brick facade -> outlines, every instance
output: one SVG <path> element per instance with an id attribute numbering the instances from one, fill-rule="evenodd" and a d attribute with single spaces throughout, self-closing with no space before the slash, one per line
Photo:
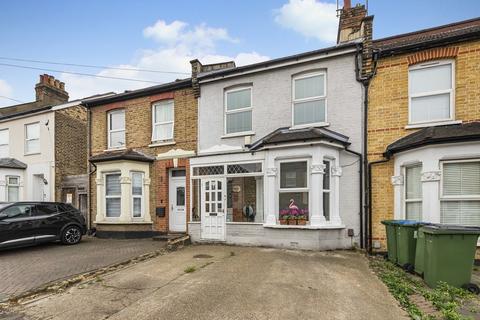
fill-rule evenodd
<path id="1" fill-rule="evenodd" d="M 455 120 L 460 120 L 464 122 L 480 121 L 480 83 L 479 79 L 480 71 L 480 41 L 470 41 L 440 48 L 396 55 L 379 59 L 376 74 L 369 87 L 368 128 L 368 162 L 383 159 L 382 155 L 388 145 L 400 138 L 412 133 L 416 129 L 406 129 L 408 122 L 408 69 L 411 64 L 437 59 L 451 58 L 455 60 Z M 394 201 L 393 188 L 390 179 L 393 174 L 393 159 L 388 162 L 376 165 L 372 169 L 372 208 L 373 240 L 381 241 L 383 251 L 385 247 L 385 233 L 384 226 L 379 222 L 385 219 L 393 219 L 393 209 Z"/>
<path id="2" fill-rule="evenodd" d="M 152 156 L 165 153 L 173 149 L 180 149 L 188 151 L 197 151 L 197 101 L 194 96 L 192 87 L 169 92 L 156 94 L 93 107 L 91 109 L 91 121 L 92 125 L 91 132 L 91 155 L 102 154 L 107 148 L 107 112 L 116 109 L 125 109 L 126 148 L 131 148 Z M 154 231 L 163 232 L 168 232 L 168 179 L 169 169 L 174 167 L 173 160 L 156 160 L 150 167 L 150 215 L 153 222 Z M 174 98 L 174 144 L 159 146 L 150 146 L 152 142 L 152 104 L 158 101 Z M 91 184 L 91 208 L 90 212 L 92 221 L 96 219 L 96 202 L 97 198 L 95 185 L 95 175 L 90 176 Z M 185 168 L 187 172 L 186 182 L 187 220 L 189 211 L 189 164 L 188 159 L 179 159 L 177 168 Z M 156 217 L 155 207 L 166 207 L 165 217 Z M 138 229 L 138 226 L 112 226 L 109 230 L 126 229 L 131 230 Z"/>
<path id="3" fill-rule="evenodd" d="M 54 112 L 55 126 L 55 201 L 63 201 L 62 196 L 62 183 L 67 176 L 87 175 L 87 112 L 85 107 L 79 105 L 58 110 Z"/>

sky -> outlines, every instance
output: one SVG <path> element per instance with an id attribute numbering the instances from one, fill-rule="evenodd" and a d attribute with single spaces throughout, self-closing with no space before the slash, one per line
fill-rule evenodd
<path id="1" fill-rule="evenodd" d="M 334 45 L 337 33 L 336 0 L 110 0 L 79 0 L 75 1 L 53 0 L 18 0 L 0 2 L 0 107 L 35 100 L 34 85 L 38 82 L 39 74 L 48 73 L 65 82 L 71 100 L 111 91 L 118 92 L 145 87 L 190 76 L 190 60 L 197 58 L 203 63 L 211 63 L 235 59 L 236 65 L 244 65 Z M 374 39 L 477 17 L 480 13 L 480 0 L 369 0 L 368 9 L 370 15 L 374 15 Z M 147 70 L 155 72 L 82 67 L 12 60 L 17 59 Z M 125 81 L 65 73 L 65 71 L 90 74 L 106 77 L 118 77 L 142 81 Z M 47 71 L 8 66 L 4 64 L 51 70 Z M 352 0 L 353 5 L 366 1 Z"/>

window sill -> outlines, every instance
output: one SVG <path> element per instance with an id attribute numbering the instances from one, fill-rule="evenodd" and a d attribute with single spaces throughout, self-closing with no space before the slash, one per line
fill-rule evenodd
<path id="1" fill-rule="evenodd" d="M 289 128 L 290 129 L 301 129 L 313 127 L 323 127 L 330 126 L 330 123 L 326 122 L 321 122 L 317 123 L 313 123 L 298 125 L 294 125 Z"/>
<path id="2" fill-rule="evenodd" d="M 153 222 L 139 221 L 95 221 L 92 223 L 102 225 L 126 225 L 145 224 L 153 224 Z"/>
<path id="3" fill-rule="evenodd" d="M 405 125 L 405 129 L 412 129 L 428 127 L 434 126 L 449 125 L 460 124 L 463 122 L 460 120 L 447 120 L 445 121 L 440 121 L 423 123 L 413 124 L 408 124 L 406 127 Z"/>
<path id="4" fill-rule="evenodd" d="M 281 225 L 277 224 L 275 225 L 271 225 L 263 224 L 264 229 L 265 228 L 280 229 L 305 229 L 310 230 L 331 229 L 344 229 L 346 225 L 322 225 L 318 226 L 302 225 Z"/>
<path id="5" fill-rule="evenodd" d="M 245 131 L 247 132 L 242 132 L 227 134 L 221 136 L 221 139 L 225 139 L 238 137 L 247 136 L 251 136 L 255 135 L 255 132 L 253 131 Z"/>
<path id="6" fill-rule="evenodd" d="M 153 142 L 147 146 L 150 147 L 150 148 L 163 146 L 174 145 L 176 144 L 176 142 L 172 140 L 168 140 L 170 141 L 158 142 Z"/>
<path id="7" fill-rule="evenodd" d="M 30 153 L 25 153 L 24 156 L 39 155 L 42 153 L 40 152 L 34 152 Z"/>
<path id="8" fill-rule="evenodd" d="M 122 148 L 110 148 L 103 150 L 103 152 L 107 152 L 118 151 L 125 150 L 128 148 L 124 147 L 120 147 Z"/>

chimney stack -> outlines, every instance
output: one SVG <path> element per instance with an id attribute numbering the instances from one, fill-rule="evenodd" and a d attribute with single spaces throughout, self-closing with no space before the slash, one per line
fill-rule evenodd
<path id="1" fill-rule="evenodd" d="M 53 105 L 68 102 L 69 97 L 68 92 L 65 91 L 65 84 L 56 79 L 52 75 L 44 74 L 40 76 L 39 84 L 38 82 L 35 87 L 36 95 L 36 102 L 42 102 L 42 105 Z"/>
<path id="2" fill-rule="evenodd" d="M 234 61 L 230 61 L 212 64 L 204 65 L 197 59 L 195 59 L 190 61 L 191 65 L 191 70 L 192 85 L 194 93 L 194 96 L 198 98 L 200 95 L 200 89 L 198 81 L 198 76 L 200 73 L 218 71 L 218 70 L 235 68 L 236 66 Z"/>

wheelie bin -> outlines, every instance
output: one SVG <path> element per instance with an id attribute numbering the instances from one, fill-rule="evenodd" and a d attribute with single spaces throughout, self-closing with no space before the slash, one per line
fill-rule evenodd
<path id="1" fill-rule="evenodd" d="M 478 294 L 480 290 L 478 286 L 470 282 L 475 255 L 477 241 L 480 234 L 480 228 L 476 227 L 457 226 L 449 225 L 428 225 L 421 228 L 425 238 L 424 277 L 425 282 L 431 287 L 435 288 L 440 280 L 452 286 L 461 287 L 473 293 Z"/>
<path id="2" fill-rule="evenodd" d="M 416 238 L 417 230 L 424 224 L 418 221 L 408 220 L 399 220 L 396 228 L 396 232 L 397 240 L 396 238 L 397 252 L 397 264 L 401 266 L 405 270 L 409 272 L 414 272 L 416 249 L 417 240 Z"/>
<path id="3" fill-rule="evenodd" d="M 386 229 L 387 245 L 387 256 L 388 260 L 394 263 L 397 263 L 397 245 L 396 226 L 398 225 L 397 220 L 385 220 L 381 222 L 381 223 L 385 225 Z"/>
<path id="4" fill-rule="evenodd" d="M 416 241 L 415 262 L 414 269 L 415 273 L 422 277 L 423 277 L 424 270 L 425 252 L 425 235 L 422 228 L 420 227 L 417 231 Z M 429 223 L 423 223 L 422 226 L 429 225 L 433 225 L 435 224 Z"/>

